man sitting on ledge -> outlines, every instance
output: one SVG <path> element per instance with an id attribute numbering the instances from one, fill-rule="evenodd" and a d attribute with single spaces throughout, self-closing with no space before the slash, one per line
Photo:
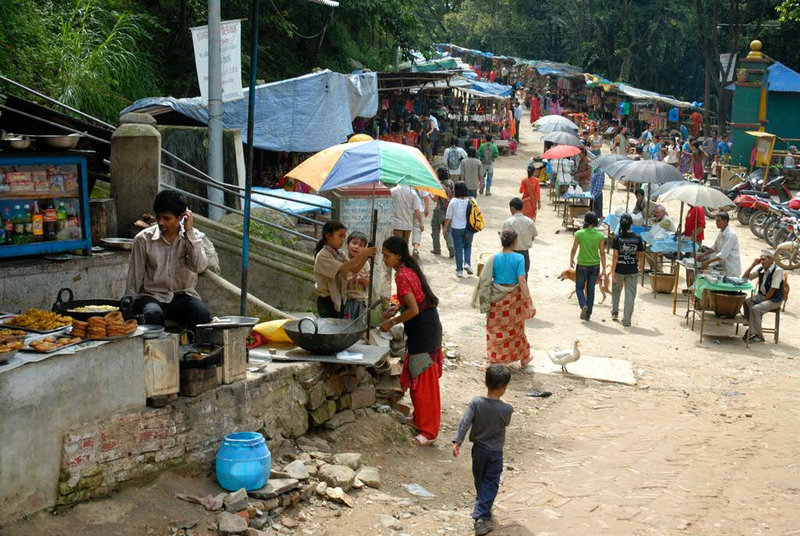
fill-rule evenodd
<path id="1" fill-rule="evenodd" d="M 182 327 L 192 327 L 210 321 L 210 314 L 195 289 L 198 274 L 207 269 L 208 261 L 202 242 L 203 234 L 194 228 L 192 214 L 183 195 L 171 190 L 162 190 L 155 198 L 153 207 L 158 223 L 138 233 L 135 237 L 129 267 L 125 295 L 134 297 L 133 314 L 143 315 L 147 324 L 164 325 L 165 320 L 172 320 Z"/>

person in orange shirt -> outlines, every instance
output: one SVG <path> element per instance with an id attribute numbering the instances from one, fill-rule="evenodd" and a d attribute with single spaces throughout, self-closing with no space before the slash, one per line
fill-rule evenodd
<path id="1" fill-rule="evenodd" d="M 695 110 L 690 116 L 691 126 L 691 136 L 695 138 L 699 137 L 701 125 L 703 120 L 703 117 L 701 113 Z"/>
<path id="2" fill-rule="evenodd" d="M 532 162 L 527 169 L 527 177 L 522 179 L 519 191 L 522 195 L 522 213 L 533 220 L 536 221 L 537 212 L 541 207 L 541 195 L 540 182 L 536 172 L 536 167 Z"/>

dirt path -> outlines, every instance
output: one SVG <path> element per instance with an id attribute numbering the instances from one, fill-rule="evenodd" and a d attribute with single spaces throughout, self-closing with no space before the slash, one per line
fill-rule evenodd
<path id="1" fill-rule="evenodd" d="M 534 349 L 562 348 L 578 337 L 586 354 L 631 360 L 639 385 L 630 387 L 562 376 L 514 374 L 506 399 L 516 407 L 506 448 L 506 467 L 496 508 L 499 536 L 570 534 L 755 534 L 800 535 L 800 442 L 796 432 L 800 427 L 800 374 L 797 369 L 799 323 L 793 299 L 782 316 L 781 343 L 755 345 L 748 351 L 729 327 L 712 327 L 703 343 L 671 310 L 671 298 L 640 287 L 632 328 L 610 322 L 610 299 L 596 307 L 592 323 L 580 322 L 575 299 L 567 300 L 571 285 L 555 278 L 566 265 L 573 234 L 564 232 L 547 202 L 537 223 L 540 234 L 532 251 L 531 288 L 538 314 L 527 326 Z M 435 448 L 415 449 L 386 417 L 376 415 L 339 430 L 330 438 L 338 450 L 362 451 L 367 461 L 382 467 L 382 490 L 357 492 L 357 508 L 342 510 L 305 505 L 301 508 L 308 518 L 294 533 L 339 536 L 470 534 L 473 493 L 468 448 L 454 461 L 448 446 L 466 401 L 483 392 L 481 368 L 485 356 L 484 319 L 469 306 L 475 278 L 456 279 L 452 260 L 429 254 L 430 237 L 427 230 L 422 249 L 424 268 L 440 298 L 446 340 L 459 344 L 459 360 L 450 362 L 442 380 L 443 430 Z M 182 472 L 165 474 L 150 486 L 127 489 L 110 500 L 83 505 L 56 518 L 45 512 L 1 534 L 104 535 L 170 534 L 169 525 L 184 519 L 200 519 L 196 534 L 214 534 L 204 529 L 214 518 L 172 497 L 175 492 L 202 493 L 216 489 L 208 476 Z M 473 267 L 481 253 L 499 251 L 497 232 L 508 213 L 507 202 L 516 192 L 531 153 L 542 149 L 537 137 L 524 125 L 520 154 L 498 160 L 493 197 L 480 199 L 488 227 L 474 238 Z M 747 229 L 733 222 L 741 244 L 744 265 L 763 247 Z M 417 482 L 437 496 L 423 501 L 410 495 L 400 485 Z M 523 393 L 532 388 L 554 392 L 550 399 L 526 398 Z M 386 516 L 394 516 L 399 526 L 389 529 Z M 706 243 L 713 242 L 716 229 L 706 234 Z M 677 216 L 678 206 L 667 207 Z M 621 190 L 614 198 L 624 200 Z"/>

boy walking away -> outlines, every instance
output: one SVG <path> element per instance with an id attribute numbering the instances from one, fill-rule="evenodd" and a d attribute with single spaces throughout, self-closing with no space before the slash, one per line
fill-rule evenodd
<path id="1" fill-rule="evenodd" d="M 497 146 L 493 143 L 491 135 L 486 135 L 486 141 L 478 148 L 478 153 L 483 169 L 483 180 L 480 189 L 480 193 L 484 194 L 484 189 L 487 196 L 491 196 L 491 188 L 493 176 L 493 167 L 494 161 L 498 158 L 499 154 Z"/>
<path id="2" fill-rule="evenodd" d="M 505 440 L 505 431 L 510 422 L 514 407 L 500 399 L 505 393 L 511 377 L 510 372 L 505 365 L 495 364 L 488 367 L 485 374 L 485 383 L 488 395 L 475 397 L 467 406 L 453 441 L 453 455 L 457 458 L 467 432 L 471 428 L 469 439 L 473 443 L 472 452 L 472 469 L 476 491 L 476 500 L 474 510 L 472 514 L 476 536 L 486 535 L 495 528 L 491 510 L 498 492 L 503 468 L 503 448 Z"/>
<path id="3" fill-rule="evenodd" d="M 467 152 L 462 148 L 454 144 L 452 146 L 445 150 L 443 157 L 446 164 L 449 177 L 453 182 L 457 182 L 460 180 L 461 166 L 461 162 L 467 158 Z"/>
<path id="4" fill-rule="evenodd" d="M 480 184 L 482 181 L 482 166 L 481 162 L 477 157 L 477 153 L 473 146 L 467 149 L 468 158 L 462 161 L 460 170 L 461 182 L 466 183 L 468 191 L 469 197 L 476 198 Z"/>

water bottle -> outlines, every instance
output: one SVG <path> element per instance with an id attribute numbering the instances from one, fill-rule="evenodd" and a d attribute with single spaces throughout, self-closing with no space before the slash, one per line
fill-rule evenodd
<path id="1" fill-rule="evenodd" d="M 64 202 L 60 202 L 57 212 L 57 233 L 59 233 L 65 229 L 67 224 L 67 212 L 65 208 Z"/>
<path id="2" fill-rule="evenodd" d="M 25 235 L 25 222 L 23 210 L 20 205 L 15 205 L 13 211 L 12 220 L 13 218 L 13 235 L 12 240 L 14 244 L 20 244 L 24 243 Z"/>

